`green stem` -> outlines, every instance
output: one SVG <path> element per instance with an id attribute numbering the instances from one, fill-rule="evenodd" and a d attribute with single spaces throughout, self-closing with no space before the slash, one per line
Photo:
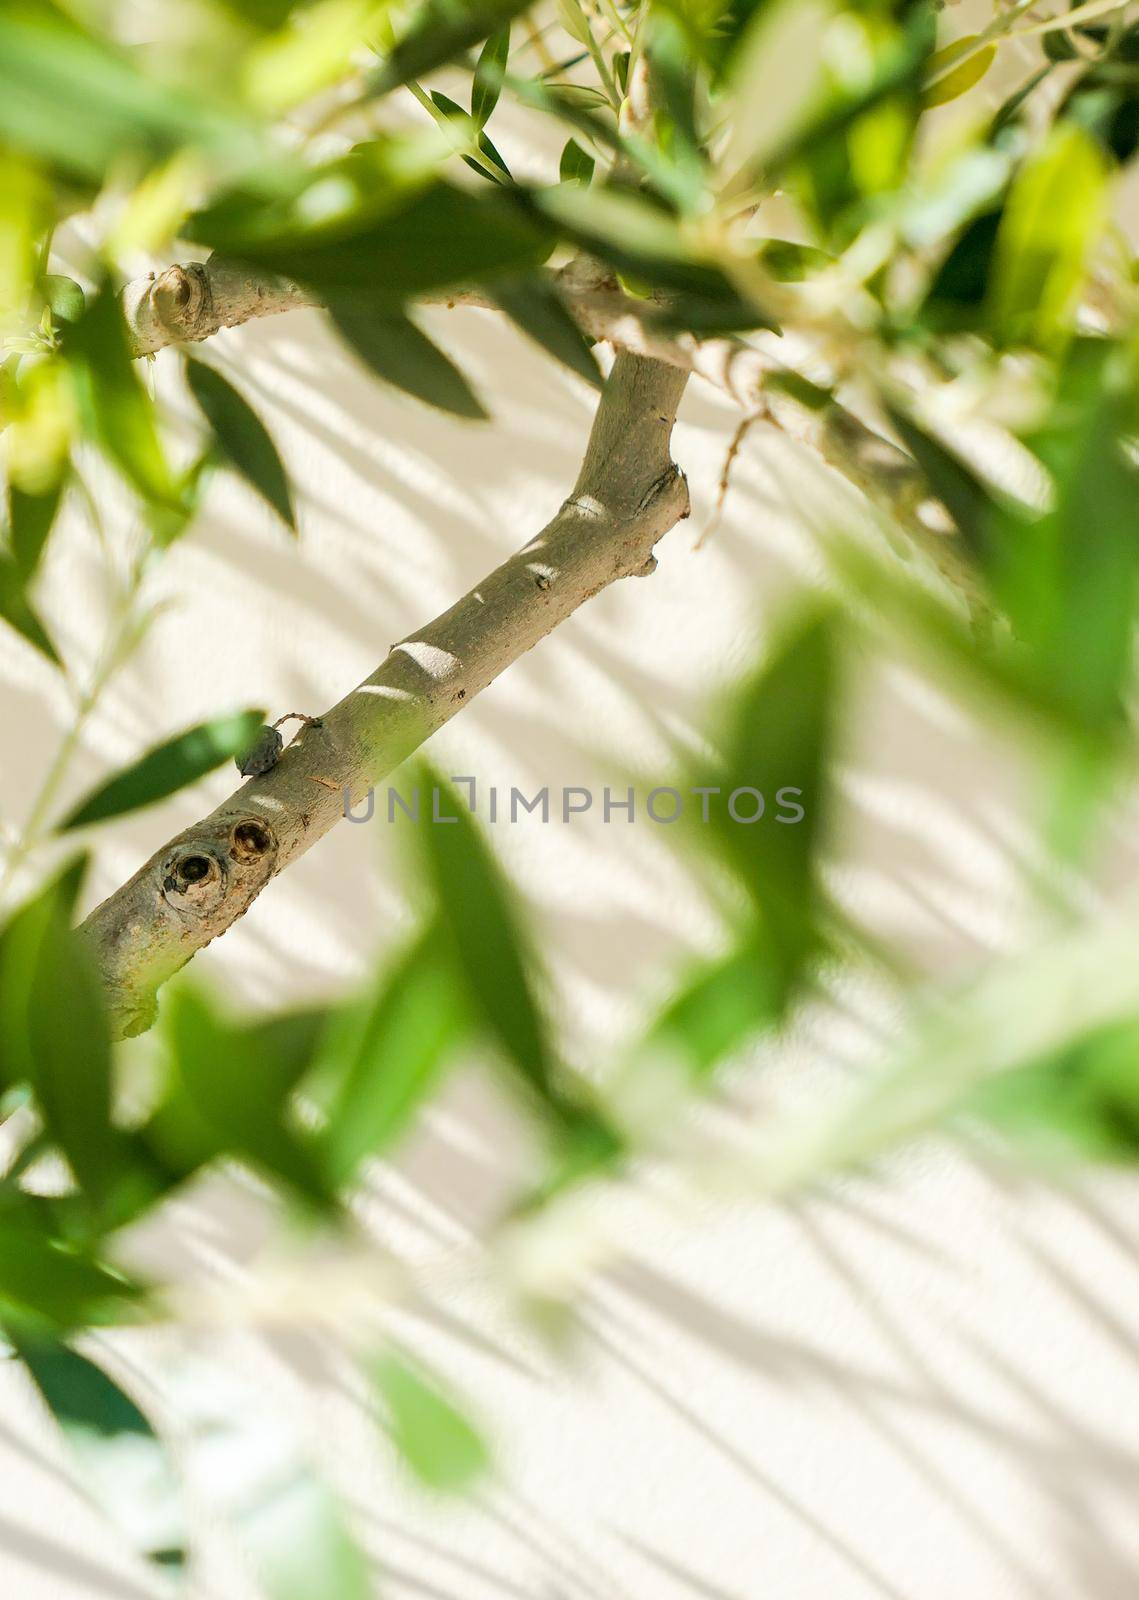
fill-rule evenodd
<path id="1" fill-rule="evenodd" d="M 145 555 L 135 561 L 121 599 L 118 616 L 109 634 L 87 689 L 77 697 L 72 723 L 62 739 L 50 766 L 34 798 L 20 833 L 10 846 L 0 871 L 0 904 L 16 873 L 43 839 L 45 823 L 54 804 L 86 724 L 113 676 L 124 663 L 141 635 L 135 626 L 135 602 L 142 584 Z"/>

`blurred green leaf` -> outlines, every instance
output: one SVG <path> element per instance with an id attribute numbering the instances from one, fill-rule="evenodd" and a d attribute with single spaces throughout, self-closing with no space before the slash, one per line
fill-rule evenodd
<path id="1" fill-rule="evenodd" d="M 0 617 L 54 664 L 60 665 L 60 658 L 51 640 L 27 598 L 25 590 L 26 579 L 21 567 L 13 557 L 0 551 Z"/>
<path id="2" fill-rule="evenodd" d="M 996 243 L 1002 224 L 1003 211 L 995 208 L 968 222 L 934 275 L 923 308 L 923 319 L 937 330 L 976 327 L 979 310 L 989 293 L 996 253 Z"/>
<path id="3" fill-rule="evenodd" d="M 1138 406 L 1133 356 L 1129 351 L 1100 338 L 1071 345 L 1064 363 L 1052 427 L 1028 439 L 1054 475 L 1057 493 L 1053 510 L 1029 524 L 1007 518 L 994 521 L 990 566 L 995 597 L 1015 629 L 1027 678 L 1051 701 L 1068 712 L 1091 736 L 1117 729 L 1121 712 L 1120 696 L 1131 661 L 1137 577 L 1133 513 L 1139 491 L 1139 474 L 1126 453 Z"/>
<path id="4" fill-rule="evenodd" d="M 500 280 L 492 291 L 494 300 L 524 332 L 551 355 L 595 388 L 601 389 L 603 379 L 587 341 L 554 288 L 542 278 L 532 276 Z"/>
<path id="5" fill-rule="evenodd" d="M 127 341 L 126 329 L 119 300 L 108 283 L 88 303 L 81 318 L 67 329 L 64 344 L 85 428 L 144 499 L 166 513 L 184 517 L 186 508 L 160 443 L 155 407 L 141 383 Z"/>
<path id="6" fill-rule="evenodd" d="M 964 95 L 985 76 L 996 57 L 997 45 L 989 43 L 960 59 L 961 53 L 976 41 L 978 35 L 966 35 L 930 57 L 927 68 L 931 80 L 923 95 L 923 105 L 928 109 L 944 105 Z"/>
<path id="7" fill-rule="evenodd" d="M 422 401 L 454 415 L 473 420 L 486 420 L 488 414 L 460 371 L 407 315 L 357 300 L 332 300 L 328 308 L 335 327 L 357 356 L 380 378 Z"/>
<path id="8" fill-rule="evenodd" d="M 420 831 L 427 875 L 438 899 L 443 926 L 475 1010 L 522 1076 L 548 1104 L 560 1104 L 554 1084 L 554 1061 L 543 1020 L 532 992 L 530 974 L 535 965 L 510 891 L 470 813 L 448 785 L 426 767 L 419 776 L 424 793 L 439 789 L 440 814 L 456 818 L 453 822 L 425 824 Z"/>
<path id="9" fill-rule="evenodd" d="M 745 935 L 723 958 L 699 968 L 658 1015 L 637 1051 L 648 1056 L 662 1052 L 668 1059 L 680 1059 L 697 1083 L 710 1075 L 743 1040 L 778 1020 L 784 997 L 777 975 L 766 973 L 762 942 L 756 934 Z"/>
<path id="10" fill-rule="evenodd" d="M 420 937 L 362 1001 L 339 1014 L 322 1052 L 339 1083 L 329 1111 L 324 1140 L 325 1160 L 333 1185 L 338 1188 L 351 1179 L 364 1157 L 383 1153 L 402 1136 L 415 1112 L 438 1083 L 449 1055 L 469 1021 L 441 948 L 439 928 L 432 926 Z"/>
<path id="11" fill-rule="evenodd" d="M 1030 1153 L 1047 1157 L 1134 1162 L 1139 1154 L 1139 1022 L 1125 1021 L 1095 1032 L 1054 1055 L 985 1079 L 966 1102 L 963 1110 L 986 1121 Z"/>
<path id="12" fill-rule="evenodd" d="M 242 1507 L 236 1523 L 240 1540 L 248 1553 L 256 1575 L 259 1591 L 269 1600 L 372 1600 L 375 1594 L 367 1562 L 346 1525 L 343 1512 L 331 1490 L 315 1472 L 300 1463 L 287 1472 L 275 1471 L 265 1482 L 260 1500 Z"/>
<path id="13" fill-rule="evenodd" d="M 97 1204 L 108 1202 L 123 1176 L 123 1145 L 112 1122 L 112 1077 L 110 1037 L 101 981 L 92 953 L 68 924 L 64 897 L 56 897 L 44 926 L 29 997 L 29 1044 L 33 1068 L 32 1087 L 48 1128 L 86 1194 Z"/>
<path id="14" fill-rule="evenodd" d="M 383 1357 L 374 1368 L 375 1381 L 388 1410 L 392 1439 L 407 1465 L 421 1483 L 439 1492 L 458 1493 L 468 1489 L 489 1467 L 490 1459 L 487 1447 L 472 1425 L 442 1393 L 402 1359 L 390 1354 Z"/>
<path id="15" fill-rule="evenodd" d="M 761 947 L 779 993 L 785 997 L 820 940 L 818 921 L 821 906 L 817 858 L 826 823 L 831 724 L 834 716 L 837 670 L 833 620 L 825 614 L 810 614 L 791 627 L 762 665 L 733 698 L 723 745 L 723 769 L 704 781 L 717 783 L 723 791 L 721 803 L 709 812 L 719 843 L 759 910 Z M 753 792 L 736 804 L 739 821 L 731 816 L 729 797 L 737 790 L 759 791 L 765 801 L 761 815 Z M 796 806 L 803 813 L 797 821 L 786 817 Z M 785 804 L 777 798 L 786 791 L 791 797 Z"/>
<path id="16" fill-rule="evenodd" d="M 247 750 L 262 724 L 264 712 L 251 710 L 202 723 L 155 747 L 89 795 L 57 825 L 60 832 L 89 825 L 145 807 L 199 780 L 223 763 Z"/>
<path id="17" fill-rule="evenodd" d="M 816 110 L 826 89 L 825 50 L 826 33 L 837 9 L 832 0 L 772 0 L 758 8 L 736 52 L 732 67 L 733 113 L 721 162 L 725 174 L 733 174 L 743 167 L 758 169 L 778 150 L 785 145 Z"/>
<path id="18" fill-rule="evenodd" d="M 163 1569 L 181 1569 L 186 1563 L 186 1529 L 179 1482 L 170 1453 L 136 1403 L 96 1364 L 59 1342 L 16 1336 L 15 1346 L 61 1431 L 77 1465 L 84 1488 L 134 1550 Z"/>
<path id="19" fill-rule="evenodd" d="M 994 269 L 988 283 L 989 312 L 993 328 L 1006 343 L 1035 343 L 1051 349 L 1067 331 L 1084 277 L 1088 257 L 1106 219 L 1106 167 L 1098 147 L 1084 130 L 1070 123 L 1056 125 L 1040 148 L 1030 152 L 1012 185 L 997 234 Z"/>
<path id="20" fill-rule="evenodd" d="M 244 213 L 222 220 L 203 212 L 192 226 L 193 237 L 221 248 L 214 234 L 225 233 L 227 254 L 309 285 L 326 297 L 358 293 L 377 305 L 382 299 L 392 306 L 425 291 L 453 284 L 477 282 L 542 264 L 553 244 L 551 233 L 500 189 L 485 188 L 474 194 L 437 183 L 378 219 L 366 205 L 355 218 L 349 210 L 334 227 L 318 230 L 298 223 L 262 233 L 255 213 Z M 247 229 L 240 225 L 240 215 L 247 216 Z"/>
<path id="21" fill-rule="evenodd" d="M 58 511 L 64 488 L 64 481 L 62 477 L 41 491 L 32 494 L 9 481 L 8 488 L 8 524 L 11 553 L 24 583 L 30 582 L 35 573 Z"/>
<path id="22" fill-rule="evenodd" d="M 205 93 L 187 94 L 156 76 L 141 72 L 127 56 L 63 16 L 53 5 L 13 2 L 0 7 L 0 140 L 54 164 L 65 174 L 101 184 L 118 159 L 126 155 L 149 162 L 162 160 L 183 144 L 206 146 L 233 162 L 258 160 L 262 153 L 260 139 L 252 127 L 212 104 Z"/>
<path id="23" fill-rule="evenodd" d="M 508 23 L 487 39 L 479 56 L 472 88 L 471 113 L 477 126 L 481 129 L 489 119 L 499 100 L 504 75 L 509 55 L 511 30 Z"/>
<path id="24" fill-rule="evenodd" d="M 219 448 L 227 461 L 264 499 L 293 533 L 297 532 L 295 508 L 289 482 L 279 454 L 269 434 L 252 408 L 220 372 L 192 356 L 187 362 L 186 372 L 191 393 L 208 421 Z"/>
<path id="25" fill-rule="evenodd" d="M 251 1099 L 269 1124 L 278 1124 L 286 1114 L 289 1098 L 318 1058 L 324 1036 L 331 1025 L 329 1013 L 319 1008 L 284 1013 L 252 1022 L 231 1024 L 215 1019 L 215 1034 L 221 1050 L 228 1050 L 232 1067 L 244 1075 Z M 140 1169 L 146 1168 L 149 1188 L 138 1196 L 140 1211 L 226 1154 L 243 1155 L 238 1133 L 229 1127 L 223 1112 L 212 1118 L 176 1067 L 168 1076 L 161 1098 L 135 1139 Z"/>
<path id="26" fill-rule="evenodd" d="M 974 471 L 952 451 L 912 417 L 893 406 L 887 408 L 890 420 L 906 448 L 922 470 L 933 494 L 942 501 L 953 519 L 964 543 L 974 558 L 983 561 L 988 552 L 989 543 L 986 531 L 993 511 L 993 498 Z"/>
<path id="27" fill-rule="evenodd" d="M 40 289 L 55 322 L 69 324 L 78 321 L 85 309 L 86 298 L 81 287 L 75 280 L 63 275 L 49 273 L 40 278 Z"/>
<path id="28" fill-rule="evenodd" d="M 141 1296 L 140 1287 L 91 1258 L 79 1248 L 48 1234 L 35 1208 L 22 1195 L 0 1210 L 0 1319 L 10 1334 L 22 1332 L 41 1335 L 135 1320 Z"/>
<path id="29" fill-rule="evenodd" d="M 585 186 L 589 185 L 595 169 L 595 159 L 585 152 L 577 141 L 571 137 L 564 146 L 559 163 L 559 175 L 562 182 L 575 182 Z"/>
<path id="30" fill-rule="evenodd" d="M 86 868 L 86 859 L 79 856 L 68 863 L 10 916 L 0 931 L 0 1085 L 9 1088 L 32 1081 L 34 1064 L 30 1043 L 32 1023 L 31 1007 L 40 951 L 54 921 L 70 924 Z"/>
<path id="31" fill-rule="evenodd" d="M 279 1074 L 265 1072 L 255 1035 L 225 1022 L 199 993 L 183 988 L 169 999 L 163 1018 L 172 1060 L 172 1079 L 160 1114 L 148 1124 L 147 1139 L 163 1159 L 191 1170 L 222 1151 L 245 1160 L 271 1179 L 280 1181 L 320 1209 L 331 1203 L 312 1145 L 286 1125 Z"/>
<path id="32" fill-rule="evenodd" d="M 722 301 L 738 304 L 738 293 L 715 262 L 693 245 L 674 217 L 639 194 L 614 186 L 583 187 L 576 182 L 531 192 L 530 204 L 551 220 L 568 240 L 600 255 L 620 272 L 656 285 L 692 293 L 709 302 Z M 753 318 L 753 325 L 772 325 L 759 308 Z"/>
<path id="33" fill-rule="evenodd" d="M 81 857 L 71 863 L 14 914 L 0 935 L 0 1080 L 9 1085 L 29 1081 L 50 1136 L 60 1150 L 89 1200 L 101 1207 L 125 1178 L 122 1141 L 112 1122 L 111 1048 L 101 981 L 89 951 L 70 925 L 85 865 Z"/>
<path id="34" fill-rule="evenodd" d="M 445 62 L 453 59 L 476 43 L 507 28 L 512 19 L 528 8 L 533 0 L 423 0 L 407 29 L 398 40 L 382 66 L 370 77 L 369 86 L 373 94 L 381 95 L 410 80 L 419 78 Z"/>

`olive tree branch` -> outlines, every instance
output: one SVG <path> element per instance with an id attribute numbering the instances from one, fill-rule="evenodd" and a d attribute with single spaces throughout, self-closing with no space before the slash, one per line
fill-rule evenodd
<path id="1" fill-rule="evenodd" d="M 762 410 L 764 418 L 821 457 L 918 545 L 974 607 L 980 590 L 957 541 L 932 528 L 925 512 L 930 495 L 926 480 L 910 456 L 833 397 L 820 406 L 806 406 L 770 380 L 796 371 L 771 340 L 762 346 L 731 337 L 700 339 L 690 334 L 666 332 L 653 323 L 644 304 L 623 293 L 596 263 L 579 257 L 551 275 L 553 285 L 582 330 L 596 340 L 701 377 L 747 411 Z M 124 311 L 136 355 L 150 354 L 173 343 L 198 342 L 252 319 L 321 304 L 318 297 L 284 278 L 260 274 L 213 256 L 205 263 L 172 266 L 156 276 L 132 281 L 123 292 Z M 425 302 L 499 309 L 488 294 L 473 287 L 424 296 Z"/>
<path id="2" fill-rule="evenodd" d="M 211 814 L 162 846 L 132 878 L 92 912 L 81 930 L 102 972 L 115 1035 L 141 1033 L 154 1019 L 157 987 L 242 915 L 268 882 L 332 828 L 374 785 L 525 652 L 613 580 L 652 571 L 654 545 L 689 509 L 687 484 L 669 454 L 672 428 L 688 375 L 684 369 L 621 351 L 606 382 L 573 493 L 544 529 L 441 616 L 393 646 L 374 673 L 293 740 L 274 769 L 245 783 Z"/>

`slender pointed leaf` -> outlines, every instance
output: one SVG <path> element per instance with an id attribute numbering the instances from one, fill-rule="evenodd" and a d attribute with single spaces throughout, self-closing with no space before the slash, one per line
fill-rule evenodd
<path id="1" fill-rule="evenodd" d="M 5 553 L 0 553 L 0 617 L 29 643 L 55 665 L 60 665 L 60 658 L 50 638 L 28 600 L 25 591 L 25 577 L 16 560 Z"/>
<path id="2" fill-rule="evenodd" d="M 183 1568 L 186 1558 L 186 1528 L 180 1486 L 170 1453 L 141 1409 L 98 1365 L 61 1343 L 17 1337 L 16 1349 L 60 1429 L 76 1463 L 81 1481 L 93 1500 L 137 1553 L 166 1570 Z"/>
<path id="3" fill-rule="evenodd" d="M 574 138 L 570 138 L 564 147 L 559 162 L 559 176 L 563 182 L 575 182 L 587 187 L 592 178 L 596 164 L 594 158 L 589 155 Z"/>
<path id="4" fill-rule="evenodd" d="M 362 1003 L 343 1014 L 329 1038 L 325 1055 L 340 1084 L 329 1113 L 324 1141 L 326 1165 L 333 1182 L 338 1188 L 352 1177 L 363 1157 L 383 1153 L 402 1135 L 419 1106 L 438 1083 L 448 1055 L 460 1037 L 468 1019 L 442 953 L 438 928 L 430 927 Z"/>
<path id="5" fill-rule="evenodd" d="M 83 827 L 140 809 L 172 794 L 212 772 L 218 766 L 247 750 L 262 724 L 264 712 L 251 710 L 199 724 L 154 748 L 86 797 L 57 825 L 61 832 Z"/>
<path id="6" fill-rule="evenodd" d="M 427 871 L 438 898 L 443 923 L 463 979 L 477 1013 L 525 1080 L 550 1104 L 560 1103 L 553 1081 L 554 1064 L 546 1029 L 531 989 L 532 958 L 508 888 L 468 810 L 438 777 L 426 770 L 421 784 L 425 792 L 440 791 L 440 805 L 455 822 L 426 825 L 422 831 Z"/>
<path id="7" fill-rule="evenodd" d="M 319 1207 L 328 1206 L 330 1198 L 310 1142 L 287 1126 L 279 1073 L 265 1071 L 255 1035 L 226 1023 L 199 993 L 183 989 L 171 998 L 164 1015 L 175 1075 L 165 1105 L 163 1121 L 149 1125 L 148 1137 L 176 1166 L 181 1161 L 194 1168 L 205 1154 L 226 1152 L 243 1159 Z"/>
<path id="8" fill-rule="evenodd" d="M 509 23 L 487 38 L 479 57 L 472 88 L 471 112 L 478 128 L 483 128 L 497 105 L 509 56 L 511 31 Z"/>
<path id="9" fill-rule="evenodd" d="M 41 491 L 31 493 L 10 482 L 8 488 L 8 515 L 11 552 L 22 579 L 26 584 L 34 576 L 57 514 L 64 486 L 62 477 Z"/>
<path id="10" fill-rule="evenodd" d="M 382 66 L 372 77 L 370 87 L 373 93 L 381 95 L 412 79 L 418 78 L 507 26 L 513 18 L 526 9 L 533 0 L 424 0 L 404 33 Z"/>
<path id="11" fill-rule="evenodd" d="M 458 416 L 476 420 L 486 420 L 488 414 L 461 373 L 444 354 L 406 315 L 358 302 L 334 302 L 329 306 L 333 324 L 353 350 L 378 377 L 420 400 Z"/>
<path id="12" fill-rule="evenodd" d="M 522 330 L 551 355 L 595 388 L 601 389 L 603 379 L 588 343 L 556 291 L 543 280 L 535 276 L 500 281 L 493 289 L 493 298 Z"/>
<path id="13" fill-rule="evenodd" d="M 142 497 L 171 516 L 186 510 L 162 448 L 154 405 L 142 385 L 129 348 L 119 299 L 107 283 L 88 304 L 81 318 L 67 329 L 64 346 L 75 384 L 81 414 L 87 431 Z"/>
<path id="14" fill-rule="evenodd" d="M 220 450 L 228 462 L 270 506 L 293 533 L 297 532 L 296 514 L 290 484 L 278 451 L 262 422 L 237 390 L 214 368 L 192 357 L 187 363 L 187 376 L 191 392 L 210 425 Z"/>
<path id="15" fill-rule="evenodd" d="M 375 1366 L 375 1381 L 387 1408 L 393 1441 L 410 1470 L 425 1486 L 438 1491 L 455 1493 L 466 1490 L 488 1469 L 490 1458 L 486 1445 L 472 1425 L 440 1390 L 404 1361 L 393 1355 L 384 1356 Z"/>

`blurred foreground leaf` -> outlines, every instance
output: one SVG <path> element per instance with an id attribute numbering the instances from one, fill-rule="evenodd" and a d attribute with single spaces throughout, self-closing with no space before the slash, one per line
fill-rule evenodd
<path id="1" fill-rule="evenodd" d="M 0 551 L 0 617 L 29 643 L 55 665 L 60 665 L 60 657 L 27 597 L 25 575 L 17 561 L 5 553 Z"/>
<path id="2" fill-rule="evenodd" d="M 457 1043 L 469 1019 L 444 958 L 439 928 L 431 926 L 377 983 L 373 992 L 338 1015 L 322 1053 L 338 1083 L 324 1138 L 325 1158 L 332 1183 L 338 1188 L 351 1179 L 362 1159 L 391 1148 L 439 1081 L 448 1053 Z"/>
<path id="3" fill-rule="evenodd" d="M 994 330 L 1008 343 L 1028 342 L 1052 349 L 1068 329 L 1091 250 L 1106 219 L 1106 167 L 1099 149 L 1084 130 L 1071 124 L 1057 124 L 1044 144 L 1027 158 L 1012 187 L 995 242 L 995 268 L 989 283 L 989 308 Z"/>
<path id="4" fill-rule="evenodd" d="M 370 85 L 373 93 L 384 94 L 404 83 L 422 76 L 480 41 L 506 28 L 512 19 L 528 8 L 533 0 L 422 0 L 410 25 L 398 40 L 383 64 L 373 76 Z"/>
<path id="5" fill-rule="evenodd" d="M 291 1086 L 291 1069 L 284 1076 L 263 1058 L 259 1031 L 237 1027 L 218 1015 L 200 994 L 184 988 L 169 998 L 163 1018 L 171 1057 L 171 1075 L 163 1101 L 143 1131 L 147 1144 L 173 1172 L 189 1174 L 223 1153 L 243 1160 L 272 1180 L 279 1181 L 310 1205 L 326 1211 L 332 1203 L 311 1141 L 288 1126 L 285 1089 Z"/>
<path id="6" fill-rule="evenodd" d="M 722 790 L 721 802 L 709 811 L 719 844 L 757 907 L 760 918 L 759 943 L 784 1000 L 820 941 L 819 919 L 821 908 L 817 858 L 826 823 L 829 760 L 837 671 L 833 620 L 825 615 L 809 615 L 791 628 L 731 702 L 723 749 L 723 768 L 703 781 L 715 781 Z M 732 817 L 730 796 L 743 794 Z"/>
<path id="7" fill-rule="evenodd" d="M 133 1320 L 142 1295 L 139 1287 L 102 1264 L 78 1246 L 63 1241 L 49 1231 L 45 1214 L 22 1196 L 0 1207 L 0 1320 L 12 1334 L 40 1336 Z"/>
<path id="8" fill-rule="evenodd" d="M 17 1336 L 16 1348 L 60 1429 L 76 1463 L 85 1490 L 135 1551 L 163 1569 L 182 1569 L 186 1559 L 186 1533 L 179 1481 L 169 1452 L 140 1408 L 100 1367 L 66 1345 Z"/>
<path id="9" fill-rule="evenodd" d="M 471 815 L 450 787 L 428 768 L 419 769 L 422 790 L 440 794 L 440 814 L 454 818 L 453 822 L 424 822 L 420 834 L 428 878 L 437 896 L 443 928 L 475 1011 L 518 1072 L 549 1106 L 561 1105 L 554 1081 L 555 1061 L 531 983 L 534 961 L 509 889 Z"/>
<path id="10" fill-rule="evenodd" d="M 443 1394 L 403 1360 L 393 1355 L 385 1355 L 374 1367 L 375 1382 L 388 1410 L 392 1439 L 404 1460 L 418 1480 L 430 1489 L 451 1493 L 464 1491 L 488 1469 L 490 1459 L 487 1447 L 473 1426 Z"/>

